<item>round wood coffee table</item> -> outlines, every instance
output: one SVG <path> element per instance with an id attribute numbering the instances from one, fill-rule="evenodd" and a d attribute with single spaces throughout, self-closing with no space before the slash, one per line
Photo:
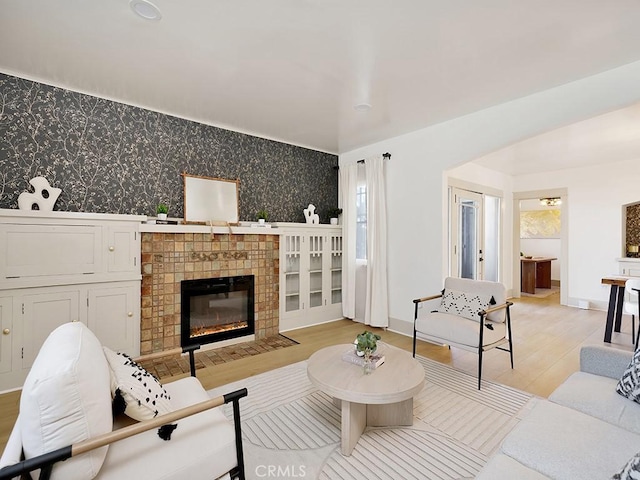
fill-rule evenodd
<path id="1" fill-rule="evenodd" d="M 364 374 L 363 367 L 346 362 L 341 359 L 343 353 L 353 348 L 353 345 L 341 344 L 322 349 L 314 353 L 308 360 L 307 372 L 310 380 L 318 389 L 328 394 L 341 403 L 341 451 L 343 455 L 350 455 L 366 426 L 396 426 L 413 424 L 413 397 L 423 388 L 425 375 L 423 367 L 414 359 L 410 353 L 387 344 L 383 345 L 385 362 L 369 375 Z"/>

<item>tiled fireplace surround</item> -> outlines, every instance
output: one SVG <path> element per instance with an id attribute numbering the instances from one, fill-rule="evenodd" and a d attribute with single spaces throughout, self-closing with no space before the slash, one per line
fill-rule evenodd
<path id="1" fill-rule="evenodd" d="M 156 352 L 180 346 L 180 318 L 181 314 L 180 281 L 185 280 L 244 275 L 255 275 L 255 338 L 259 339 L 278 334 L 279 328 L 279 235 L 251 234 L 218 234 L 202 233 L 155 233 L 144 232 L 141 237 L 142 245 L 141 354 Z"/>

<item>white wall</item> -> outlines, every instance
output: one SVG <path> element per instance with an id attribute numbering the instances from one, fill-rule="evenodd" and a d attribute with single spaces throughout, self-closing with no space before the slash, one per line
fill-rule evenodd
<path id="1" fill-rule="evenodd" d="M 622 250 L 624 228 L 623 209 L 622 205 L 640 200 L 640 154 L 638 159 L 610 164 L 577 169 L 564 170 L 543 174 L 518 176 L 514 178 L 514 192 L 560 187 L 566 187 L 568 191 L 568 200 L 563 207 L 568 213 L 568 289 L 568 305 L 577 305 L 579 300 L 586 300 L 600 308 L 604 308 L 608 302 L 609 288 L 601 283 L 601 277 L 618 273 L 618 265 L 615 259 L 625 255 Z"/>
<path id="2" fill-rule="evenodd" d="M 393 155 L 387 166 L 388 218 L 389 233 L 388 237 L 389 309 L 391 328 L 406 332 L 412 331 L 413 306 L 412 299 L 441 289 L 443 278 L 443 223 L 446 210 L 443 201 L 443 171 L 533 135 L 640 101 L 640 61 L 629 65 L 424 129 L 363 147 L 340 155 L 339 160 L 341 164 L 388 151 Z M 615 254 L 608 252 L 589 252 L 603 259 L 613 258 Z M 601 269 L 607 273 L 613 271 L 613 265 L 606 265 Z M 601 210 L 596 200 L 590 202 L 597 213 Z M 592 292 L 583 292 L 599 296 L 600 292 L 597 284 Z M 571 255 L 584 255 L 584 248 Z M 581 287 L 589 283 L 586 279 L 581 279 Z M 581 220 L 578 212 L 576 221 Z"/>

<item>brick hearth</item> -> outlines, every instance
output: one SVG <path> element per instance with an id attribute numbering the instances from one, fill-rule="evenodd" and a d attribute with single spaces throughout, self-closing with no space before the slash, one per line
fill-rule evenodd
<path id="1" fill-rule="evenodd" d="M 212 240 L 210 234 L 200 233 L 142 233 L 141 353 L 146 354 L 180 346 L 180 281 L 185 280 L 244 275 L 255 275 L 255 338 L 259 339 L 278 334 L 279 326 L 279 239 L 278 235 L 238 234 L 216 234 Z"/>

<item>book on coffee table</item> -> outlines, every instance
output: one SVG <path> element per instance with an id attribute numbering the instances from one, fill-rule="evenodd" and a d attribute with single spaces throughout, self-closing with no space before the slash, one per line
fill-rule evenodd
<path id="1" fill-rule="evenodd" d="M 355 351 L 355 349 L 352 349 L 345 352 L 342 356 L 342 360 L 350 363 L 364 367 L 364 356 L 358 356 Z M 370 356 L 373 368 L 376 368 L 383 364 L 385 360 L 385 356 L 380 353 L 375 353 Z"/>

